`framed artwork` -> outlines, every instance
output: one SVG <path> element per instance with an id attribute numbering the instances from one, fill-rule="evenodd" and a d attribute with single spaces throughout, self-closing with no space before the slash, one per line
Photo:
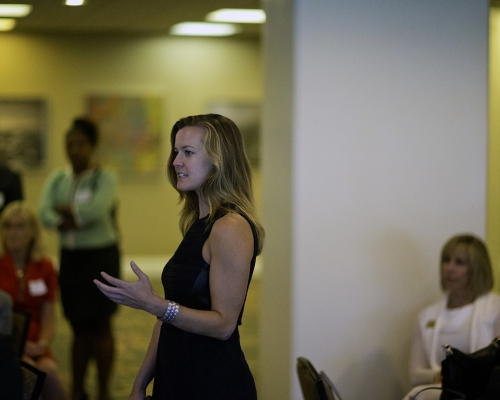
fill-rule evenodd
<path id="1" fill-rule="evenodd" d="M 92 95 L 87 97 L 87 110 L 89 117 L 98 124 L 100 132 L 100 143 L 98 149 L 100 157 L 105 164 L 118 171 L 122 177 L 139 178 L 158 176 L 158 170 L 162 168 L 161 151 L 162 101 L 159 97 L 136 97 L 97 95 Z"/>
<path id="2" fill-rule="evenodd" d="M 245 146 L 246 153 L 253 168 L 259 168 L 260 140 L 260 104 L 256 103 L 230 102 L 223 102 L 211 102 L 208 106 L 208 112 L 223 115 L 233 120 L 240 130 L 242 134 Z"/>
<path id="3" fill-rule="evenodd" d="M 7 164 L 13 169 L 23 171 L 23 170 L 39 168 L 45 164 L 47 157 L 47 110 L 46 101 L 39 99 L 0 99 L 0 163 Z"/>

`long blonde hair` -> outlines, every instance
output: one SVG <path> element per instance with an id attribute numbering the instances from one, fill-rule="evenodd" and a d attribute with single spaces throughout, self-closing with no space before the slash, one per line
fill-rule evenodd
<path id="1" fill-rule="evenodd" d="M 172 147 L 167 166 L 168 179 L 175 189 L 177 184 L 177 175 L 173 163 L 176 156 L 175 147 L 175 139 L 178 131 L 187 126 L 194 126 L 201 127 L 205 132 L 203 141 L 205 154 L 213 165 L 212 170 L 201 186 L 201 192 L 209 207 L 209 220 L 213 220 L 218 213 L 239 212 L 247 216 L 255 228 L 258 244 L 258 254 L 262 249 L 265 233 L 256 212 L 253 194 L 251 170 L 249 162 L 245 152 L 243 140 L 239 129 L 231 119 L 217 114 L 208 114 L 185 117 L 175 123 L 172 129 L 170 138 Z M 193 191 L 178 191 L 180 200 L 183 204 L 179 224 L 183 236 L 198 217 L 198 195 Z"/>
<path id="2" fill-rule="evenodd" d="M 34 229 L 34 237 L 29 250 L 29 255 L 32 260 L 39 261 L 45 256 L 42 248 L 40 236 L 40 225 L 37 216 L 27 204 L 25 201 L 13 201 L 5 207 L 0 216 L 0 256 L 2 256 L 6 253 L 5 242 L 3 233 L 5 225 L 15 216 L 19 216 Z"/>

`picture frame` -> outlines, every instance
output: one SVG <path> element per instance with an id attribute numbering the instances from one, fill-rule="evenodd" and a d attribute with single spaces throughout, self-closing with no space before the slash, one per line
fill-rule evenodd
<path id="1" fill-rule="evenodd" d="M 243 137 L 246 153 L 252 168 L 258 169 L 260 165 L 260 114 L 261 110 L 260 103 L 254 102 L 215 101 L 208 103 L 208 112 L 222 115 L 231 119 L 238 127 Z"/>
<path id="2" fill-rule="evenodd" d="M 0 98 L 0 163 L 7 165 L 15 170 L 22 171 L 36 169 L 42 167 L 46 164 L 47 156 L 47 104 L 45 100 L 37 98 L 27 99 L 20 99 Z"/>
<path id="3" fill-rule="evenodd" d="M 163 102 L 160 97 L 152 96 L 132 96 L 97 94 L 87 96 L 87 115 L 98 125 L 100 132 L 100 143 L 98 149 L 100 159 L 108 166 L 117 171 L 123 178 L 141 179 L 158 176 L 158 172 L 162 167 L 161 150 L 161 140 L 163 113 Z"/>

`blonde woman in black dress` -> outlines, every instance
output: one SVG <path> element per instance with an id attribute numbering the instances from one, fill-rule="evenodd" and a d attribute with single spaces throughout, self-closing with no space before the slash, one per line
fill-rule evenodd
<path id="1" fill-rule="evenodd" d="M 100 290 L 115 302 L 146 311 L 158 317 L 146 355 L 134 383 L 130 399 L 143 400 L 149 383 L 154 378 L 153 399 L 226 399 L 231 400 L 257 399 L 255 384 L 240 346 L 238 326 L 242 321 L 243 309 L 256 258 L 262 247 L 264 231 L 256 216 L 251 183 L 251 172 L 240 132 L 231 120 L 220 115 L 210 114 L 183 118 L 174 125 L 171 134 L 172 149 L 167 167 L 169 180 L 179 193 L 183 206 L 179 224 L 184 237 L 173 257 L 167 263 L 162 274 L 165 298 L 155 294 L 147 276 L 131 261 L 131 266 L 139 280 L 135 282 L 127 282 L 102 274 L 111 286 L 95 281 Z"/>

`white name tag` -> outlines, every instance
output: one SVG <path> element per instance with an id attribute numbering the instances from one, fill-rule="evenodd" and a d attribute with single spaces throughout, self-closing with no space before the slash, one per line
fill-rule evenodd
<path id="1" fill-rule="evenodd" d="M 90 189 L 84 189 L 77 191 L 75 195 L 75 199 L 76 203 L 86 203 L 90 202 L 92 197 L 92 193 Z"/>
<path id="2" fill-rule="evenodd" d="M 38 296 L 42 296 L 48 293 L 48 289 L 44 280 L 42 279 L 36 279 L 38 280 L 34 280 L 28 281 L 28 284 L 30 295 L 35 297 Z"/>

